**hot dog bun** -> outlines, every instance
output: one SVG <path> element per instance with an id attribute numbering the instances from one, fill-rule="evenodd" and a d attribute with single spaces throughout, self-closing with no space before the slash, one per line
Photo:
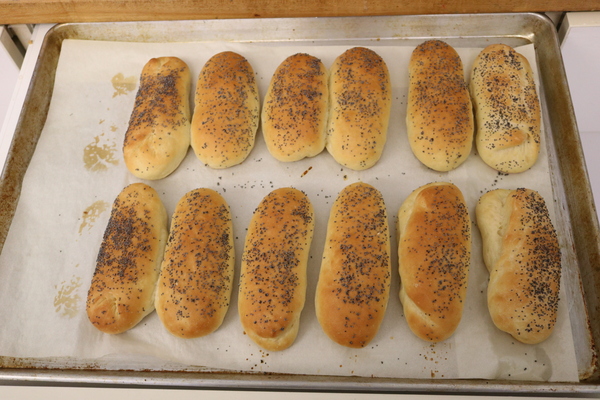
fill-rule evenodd
<path id="1" fill-rule="evenodd" d="M 471 250 L 471 223 L 462 192 L 454 185 L 443 181 L 425 185 L 412 192 L 401 206 L 398 213 L 399 269 L 401 283 L 400 298 L 409 327 L 415 335 L 424 340 L 438 342 L 449 338 L 455 331 L 462 317 L 467 288 Z"/>
<path id="2" fill-rule="evenodd" d="M 300 323 L 300 315 L 305 303 L 307 281 L 306 270 L 314 227 L 314 213 L 312 205 L 307 196 L 301 191 L 291 188 L 280 188 L 269 193 L 261 202 L 254 213 L 247 232 L 241 265 L 238 306 L 241 323 L 247 335 L 260 346 L 267 350 L 274 351 L 284 350 L 293 344 L 297 336 Z"/>
<path id="3" fill-rule="evenodd" d="M 488 192 L 481 197 L 476 208 L 477 223 L 482 236 L 484 261 L 490 273 L 487 296 L 489 312 L 495 325 L 521 342 L 531 344 L 540 343 L 549 337 L 553 330 L 556 321 L 559 297 L 561 270 L 561 253 L 556 233 L 552 224 L 545 201 L 537 191 L 521 188 L 515 190 L 499 189 Z"/>
<path id="4" fill-rule="evenodd" d="M 535 164 L 540 150 L 541 113 L 532 70 L 527 59 L 510 47 L 499 43 L 487 47 L 479 54 L 474 63 L 471 74 L 470 90 L 474 106 L 477 127 L 476 140 L 477 150 L 483 161 L 496 170 L 507 173 L 519 173 L 527 170 Z"/>
<path id="5" fill-rule="evenodd" d="M 468 158 L 472 148 L 474 129 L 474 120 L 469 90 L 464 78 L 463 65 L 457 52 L 448 44 L 439 40 L 429 40 L 416 47 L 412 54 L 409 64 L 409 85 L 406 123 L 410 146 L 416 158 L 426 166 L 437 171 L 448 171 L 456 168 Z"/>
<path id="6" fill-rule="evenodd" d="M 328 108 L 328 77 L 326 69 L 321 60 L 308 54 L 298 53 L 287 58 L 278 67 L 273 76 L 268 90 L 265 96 L 262 112 L 262 130 L 267 147 L 271 155 L 280 161 L 287 162 L 295 161 L 308 157 L 314 157 L 325 149 Z"/>
<path id="7" fill-rule="evenodd" d="M 353 170 L 363 170 L 372 167 L 381 157 L 386 141 L 392 98 L 390 78 L 388 69 L 383 59 L 376 53 L 368 48 L 356 47 L 346 51 L 335 60 L 330 71 L 329 87 L 330 93 L 329 97 L 330 105 L 327 140 L 326 148 L 338 163 Z"/>
<path id="8" fill-rule="evenodd" d="M 123 148 L 124 161 L 129 171 L 138 178 L 150 180 L 162 179 L 172 173 L 180 164 L 186 155 L 190 144 L 190 93 L 191 81 L 189 69 L 186 63 L 175 57 L 161 57 L 149 60 L 142 70 L 139 89 L 136 95 L 134 107 L 125 136 Z"/>
<path id="9" fill-rule="evenodd" d="M 358 348 L 366 346 L 377 334 L 388 304 L 391 275 L 390 252 L 390 240 L 386 208 L 382 197 L 379 191 L 366 183 L 359 182 L 350 185 L 342 190 L 333 204 L 328 222 L 327 233 L 320 273 L 316 291 L 316 312 L 319 323 L 326 334 L 334 341 L 344 346 Z"/>
<path id="10" fill-rule="evenodd" d="M 202 188 L 190 191 L 180 199 L 173 214 L 169 236 L 157 286 L 155 305 L 157 313 L 166 329 L 175 336 L 186 338 L 193 338 L 207 335 L 219 328 L 228 310 L 233 282 L 235 254 L 234 250 L 232 221 L 228 204 L 218 193 L 210 189 Z"/>
<path id="11" fill-rule="evenodd" d="M 229 50 L 215 55 L 208 60 L 201 71 L 197 83 L 195 95 L 195 107 L 191 129 L 191 145 L 197 157 L 205 164 L 212 168 L 218 169 L 231 167 L 244 161 L 250 153 L 255 144 L 255 138 L 259 123 L 259 93 L 253 70 L 250 63 L 242 56 Z"/>
<path id="12" fill-rule="evenodd" d="M 114 201 L 110 217 L 97 258 L 96 267 L 88 293 L 86 309 L 89 320 L 100 331 L 112 334 L 122 333 L 134 327 L 147 315 L 154 310 L 154 293 L 167 237 L 167 215 L 164 206 L 155 190 L 142 183 L 135 183 L 124 188 Z"/>

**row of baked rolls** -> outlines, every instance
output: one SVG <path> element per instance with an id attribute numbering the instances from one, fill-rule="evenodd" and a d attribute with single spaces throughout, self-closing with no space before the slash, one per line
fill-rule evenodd
<path id="1" fill-rule="evenodd" d="M 465 82 L 462 62 L 457 52 L 448 44 L 439 40 L 429 40 L 416 47 L 409 62 L 409 84 L 406 122 L 409 141 L 415 157 L 428 167 L 437 171 L 449 171 L 461 165 L 469 156 L 475 133 L 477 151 L 484 162 L 495 169 L 505 173 L 517 173 L 530 169 L 537 160 L 540 148 L 540 106 L 531 67 L 526 58 L 509 46 L 501 44 L 490 45 L 480 52 L 473 64 L 469 86 Z"/>
<path id="2" fill-rule="evenodd" d="M 174 212 L 168 242 L 165 209 L 156 192 L 144 183 L 128 185 L 116 198 L 97 259 L 96 268 L 88 294 L 87 311 L 91 323 L 105 333 L 120 333 L 132 328 L 156 307 L 159 317 L 169 332 L 183 338 L 199 337 L 212 332 L 220 326 L 229 306 L 234 270 L 234 254 L 230 211 L 223 198 L 211 189 L 196 189 L 183 196 Z M 488 306 L 494 325 L 525 343 L 538 343 L 550 336 L 556 321 L 561 270 L 560 247 L 544 200 L 537 192 L 527 189 L 499 189 L 483 194 L 476 207 L 477 221 L 482 235 L 484 261 L 489 270 Z M 455 185 L 443 181 L 422 186 L 411 193 L 399 209 L 397 227 L 401 303 L 409 327 L 420 338 L 434 342 L 445 340 L 454 333 L 462 317 L 469 274 L 471 247 L 471 223 L 462 193 Z M 368 184 L 359 182 L 348 186 L 340 192 L 331 209 L 315 301 L 317 317 L 325 333 L 334 341 L 347 347 L 365 347 L 377 333 L 387 307 L 390 283 L 390 245 L 386 209 L 381 193 Z M 254 212 L 246 237 L 241 267 L 238 308 L 244 331 L 261 347 L 274 351 L 288 348 L 295 341 L 306 294 L 306 270 L 314 226 L 314 212 L 308 197 L 296 188 L 281 188 L 268 194 Z"/>
<path id="3" fill-rule="evenodd" d="M 192 117 L 190 109 L 191 78 L 189 68 L 185 62 L 176 57 L 160 57 L 149 60 L 142 70 L 139 87 L 123 145 L 124 160 L 129 171 L 138 178 L 150 180 L 162 179 L 170 174 L 180 165 L 191 145 L 198 159 L 212 168 L 225 168 L 242 163 L 253 148 L 259 121 L 259 95 L 253 69 L 247 60 L 239 54 L 230 51 L 217 54 L 209 59 L 199 74 L 194 100 L 194 112 Z"/>
<path id="4" fill-rule="evenodd" d="M 362 170 L 372 167 L 381 157 L 386 140 L 391 106 L 391 86 L 389 72 L 383 59 L 375 51 L 362 47 L 353 47 L 336 58 L 329 73 L 319 58 L 301 53 L 290 56 L 280 64 L 273 75 L 266 95 L 262 112 L 262 130 L 269 151 L 276 160 L 287 162 L 315 156 L 326 148 L 339 164 L 355 170 Z"/>

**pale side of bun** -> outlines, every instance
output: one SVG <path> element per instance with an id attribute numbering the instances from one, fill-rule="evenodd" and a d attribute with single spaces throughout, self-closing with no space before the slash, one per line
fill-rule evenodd
<path id="1" fill-rule="evenodd" d="M 259 123 L 260 111 L 259 94 L 254 72 L 252 67 L 246 58 L 234 52 L 226 51 L 215 55 L 208 60 L 200 72 L 195 93 L 195 107 L 191 130 L 191 145 L 198 159 L 211 168 L 219 169 L 226 168 L 242 163 L 249 155 L 255 144 L 255 138 Z"/>
<path id="2" fill-rule="evenodd" d="M 534 165 L 538 157 L 540 149 L 541 109 L 531 66 L 526 58 L 507 45 L 495 44 L 487 47 L 479 54 L 474 63 L 471 74 L 470 90 L 474 106 L 476 121 L 476 145 L 478 153 L 484 162 L 496 170 L 506 173 L 519 173 L 527 170 Z"/>
<path id="3" fill-rule="evenodd" d="M 537 191 L 521 188 L 515 190 L 499 189 L 488 192 L 481 197 L 476 208 L 477 223 L 482 236 L 484 261 L 490 273 L 487 295 L 488 307 L 493 323 L 501 330 L 508 333 L 520 342 L 531 344 L 540 343 L 549 337 L 553 330 L 556 322 L 559 297 L 561 270 L 561 253 L 556 233 L 552 224 L 545 201 Z"/>
<path id="4" fill-rule="evenodd" d="M 271 192 L 260 202 L 251 219 L 246 237 L 241 266 L 238 305 L 240 319 L 245 332 L 256 344 L 269 351 L 281 351 L 292 345 L 298 334 L 301 314 L 305 303 L 307 284 L 307 266 L 314 228 L 314 213 L 312 204 L 304 193 L 294 188 L 280 188 Z"/>
<path id="5" fill-rule="evenodd" d="M 190 144 L 190 122 L 191 118 L 190 103 L 191 77 L 187 64 L 177 57 L 161 57 L 149 60 L 142 70 L 139 89 L 137 93 L 133 110 L 125 136 L 123 148 L 124 161 L 129 171 L 138 178 L 150 180 L 162 179 L 172 173 L 180 164 L 186 155 Z"/>
<path id="6" fill-rule="evenodd" d="M 345 187 L 339 194 L 332 207 L 328 222 L 326 240 L 315 298 L 317 318 L 323 330 L 332 340 L 341 345 L 352 348 L 362 348 L 369 344 L 376 335 L 386 312 L 389 296 L 391 277 L 391 257 L 390 239 L 386 207 L 381 193 L 369 184 L 358 182 Z"/>
<path id="7" fill-rule="evenodd" d="M 162 202 L 154 189 L 142 183 L 134 183 L 124 188 L 114 201 L 110 217 L 97 258 L 95 270 L 88 293 L 86 309 L 89 320 L 96 328 L 105 333 L 116 334 L 124 332 L 134 327 L 147 315 L 154 310 L 154 293 L 167 237 L 167 214 Z"/>
<path id="8" fill-rule="evenodd" d="M 428 40 L 415 48 L 409 62 L 409 84 L 406 122 L 409 142 L 415 157 L 426 166 L 437 171 L 451 171 L 466 161 L 471 152 L 474 132 L 474 118 L 468 86 L 465 81 L 462 61 L 453 47 L 440 40 Z"/>
<path id="9" fill-rule="evenodd" d="M 155 304 L 157 313 L 166 329 L 173 335 L 183 338 L 194 338 L 208 335 L 220 327 L 229 307 L 234 275 L 234 265 L 235 259 L 232 220 L 229 207 L 223 197 L 213 190 L 205 188 L 199 188 L 186 193 L 179 201 L 172 217 L 170 232 L 157 286 Z"/>
<path id="10" fill-rule="evenodd" d="M 386 141 L 392 100 L 392 87 L 387 66 L 383 59 L 374 51 L 363 47 L 355 47 L 346 51 L 335 60 L 330 70 L 329 87 L 330 93 L 329 98 L 330 106 L 326 149 L 339 164 L 354 170 L 362 170 L 367 169 L 375 165 L 382 155 Z"/>
<path id="11" fill-rule="evenodd" d="M 287 58 L 279 65 L 273 76 L 268 90 L 265 96 L 261 119 L 263 135 L 270 154 L 279 161 L 292 162 L 308 157 L 314 157 L 325 149 L 328 108 L 328 79 L 327 70 L 319 58 L 303 53 L 298 53 Z"/>
<path id="12" fill-rule="evenodd" d="M 399 208 L 397 226 L 399 242 L 398 249 L 400 281 L 400 298 L 409 328 L 418 337 L 429 342 L 438 342 L 449 338 L 456 330 L 462 318 L 466 297 L 471 255 L 471 222 L 462 192 L 454 184 L 443 182 L 436 182 L 422 186 L 411 193 Z"/>

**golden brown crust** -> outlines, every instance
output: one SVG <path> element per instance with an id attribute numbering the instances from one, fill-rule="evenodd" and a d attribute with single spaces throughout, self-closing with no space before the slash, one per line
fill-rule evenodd
<path id="1" fill-rule="evenodd" d="M 476 138 L 476 146 L 479 154 L 485 163 L 501 172 L 514 173 L 526 171 L 534 165 L 538 157 L 540 146 L 541 110 L 531 67 L 527 59 L 510 47 L 502 44 L 494 44 L 484 49 L 475 60 L 471 74 L 470 90 L 474 105 L 477 129 Z"/>
<path id="2" fill-rule="evenodd" d="M 437 171 L 448 171 L 456 168 L 466 160 L 471 152 L 474 130 L 474 120 L 470 95 L 465 81 L 462 62 L 456 51 L 445 42 L 438 40 L 429 40 L 416 47 L 412 54 L 409 64 L 409 83 L 407 113 L 407 132 L 411 148 L 417 159 L 428 167 Z"/>
<path id="3" fill-rule="evenodd" d="M 190 93 L 191 81 L 189 69 L 185 62 L 175 57 L 162 57 L 149 60 L 142 70 L 139 89 L 136 95 L 135 104 L 124 139 L 123 152 L 126 165 L 130 172 L 138 178 L 152 180 L 161 179 L 172 173 L 186 156 L 190 143 Z"/>
<path id="4" fill-rule="evenodd" d="M 299 53 L 286 58 L 276 69 L 265 97 L 262 112 L 262 125 L 263 135 L 269 151 L 277 160 L 286 162 L 299 160 L 308 157 L 313 157 L 322 152 L 325 147 L 328 104 L 328 78 L 325 67 L 320 59 L 307 54 Z"/>
<path id="5" fill-rule="evenodd" d="M 124 188 L 114 201 L 111 214 L 97 258 L 95 270 L 88 293 L 86 308 L 89 320 L 95 327 L 103 332 L 113 334 L 121 333 L 132 328 L 154 309 L 154 292 L 167 236 L 167 215 L 164 206 L 155 190 L 142 183 L 135 183 Z"/>
<path id="6" fill-rule="evenodd" d="M 155 304 L 157 313 L 166 329 L 175 336 L 186 338 L 193 338 L 206 335 L 218 329 L 222 323 L 229 307 L 233 282 L 235 254 L 234 250 L 232 221 L 228 204 L 218 193 L 210 189 L 201 188 L 190 191 L 180 199 L 173 214 L 169 238 L 157 285 Z"/>
<path id="7" fill-rule="evenodd" d="M 300 322 L 300 315 L 305 303 L 307 281 L 306 270 L 314 227 L 314 210 L 308 198 L 302 191 L 291 188 L 281 188 L 273 191 L 264 198 L 256 209 L 249 225 L 242 257 L 238 304 L 239 315 L 246 334 L 260 346 L 268 350 L 275 351 L 282 350 L 292 345 L 297 335 Z"/>
<path id="8" fill-rule="evenodd" d="M 467 288 L 471 249 L 471 223 L 466 205 L 461 191 L 453 184 L 442 182 L 438 182 L 425 185 L 412 192 L 400 207 L 398 216 L 399 260 L 399 270 L 401 282 L 400 297 L 408 325 L 415 335 L 424 340 L 438 342 L 449 338 L 455 331 L 462 317 Z"/>
<path id="9" fill-rule="evenodd" d="M 354 170 L 362 170 L 372 167 L 381 157 L 387 137 L 387 132 L 391 107 L 391 86 L 388 68 L 382 58 L 372 50 L 361 47 L 356 47 L 346 51 L 336 59 L 331 68 L 329 82 L 330 98 L 329 117 L 327 139 L 327 149 L 338 163 Z"/>
<path id="10" fill-rule="evenodd" d="M 486 193 L 480 198 L 476 210 L 477 222 L 482 235 L 484 260 L 490 274 L 488 289 L 488 307 L 494 324 L 501 330 L 510 334 L 516 339 L 524 343 L 535 344 L 547 339 L 552 332 L 556 321 L 559 297 L 561 270 L 561 253 L 556 233 L 552 224 L 545 201 L 537 191 L 521 188 L 516 190 L 499 189 Z"/>
<path id="11" fill-rule="evenodd" d="M 338 196 L 332 207 L 329 219 L 322 263 L 316 293 L 316 313 L 320 324 L 326 334 L 334 341 L 344 346 L 355 348 L 365 347 L 377 334 L 388 304 L 391 276 L 390 251 L 390 239 L 386 208 L 380 192 L 370 185 L 359 182 L 347 186 Z"/>
<path id="12" fill-rule="evenodd" d="M 239 164 L 245 160 L 254 146 L 256 133 L 259 122 L 259 97 L 258 88 L 252 67 L 244 57 L 236 53 L 228 51 L 214 55 L 204 66 L 198 78 L 195 96 L 195 107 L 191 130 L 191 144 L 197 157 L 205 164 L 213 168 L 226 168 Z"/>

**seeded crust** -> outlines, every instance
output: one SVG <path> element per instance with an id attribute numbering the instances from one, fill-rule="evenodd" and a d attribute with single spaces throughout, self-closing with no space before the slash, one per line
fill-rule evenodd
<path id="1" fill-rule="evenodd" d="M 273 75 L 269 88 L 265 96 L 262 112 L 262 131 L 268 150 L 273 157 L 282 162 L 291 162 L 318 155 L 325 149 L 328 106 L 328 77 L 326 69 L 320 59 L 307 54 L 298 53 L 289 57 L 280 64 Z"/>
<path id="2" fill-rule="evenodd" d="M 269 193 L 261 202 L 255 211 L 249 225 L 242 258 L 239 290 L 238 307 L 240 319 L 245 332 L 255 343 L 269 351 L 281 351 L 292 345 L 297 336 L 300 323 L 300 315 L 305 303 L 307 283 L 307 265 L 314 228 L 314 213 L 312 205 L 307 196 L 301 191 L 291 188 L 280 188 Z"/>
<path id="3" fill-rule="evenodd" d="M 383 59 L 376 53 L 368 48 L 356 47 L 346 51 L 335 60 L 330 70 L 329 87 L 329 117 L 326 148 L 338 163 L 353 170 L 362 170 L 370 168 L 377 163 L 381 156 L 386 142 L 392 99 L 391 84 L 388 69 Z"/>
<path id="4" fill-rule="evenodd" d="M 489 312 L 495 325 L 501 330 L 507 332 L 520 342 L 531 344 L 540 343 L 549 337 L 553 330 L 556 322 L 559 297 L 561 270 L 561 253 L 556 233 L 549 216 L 545 201 L 538 192 L 528 189 L 521 188 L 514 190 L 500 189 L 488 192 L 481 197 L 476 208 L 477 222 L 482 236 L 484 261 L 490 273 L 487 296 Z"/>
<path id="5" fill-rule="evenodd" d="M 97 258 L 96 266 L 87 297 L 86 309 L 89 320 L 100 331 L 111 334 L 122 333 L 132 328 L 154 310 L 154 293 L 167 236 L 167 215 L 164 206 L 155 190 L 142 183 L 135 183 L 124 188 L 114 201 L 111 214 Z"/>
<path id="6" fill-rule="evenodd" d="M 256 133 L 259 125 L 260 108 L 258 88 L 252 67 L 244 57 L 236 53 L 227 51 L 215 55 L 208 60 L 199 74 L 195 95 L 195 107 L 191 130 L 191 145 L 196 155 L 200 161 L 212 168 L 219 169 L 227 168 L 242 163 L 250 153 L 254 146 Z"/>
<path id="7" fill-rule="evenodd" d="M 538 157 L 540 146 L 541 112 L 532 70 L 526 58 L 507 45 L 495 44 L 484 49 L 475 60 L 471 74 L 470 90 L 474 105 L 477 126 L 476 145 L 478 152 L 484 162 L 496 170 L 507 173 L 519 173 L 527 170 L 534 165 Z"/>
<path id="8" fill-rule="evenodd" d="M 135 176 L 142 179 L 153 180 L 161 179 L 172 173 L 180 164 L 186 155 L 190 144 L 190 99 L 191 81 L 189 69 L 186 63 L 175 57 L 162 57 L 149 60 L 142 70 L 139 88 L 136 97 L 134 106 L 124 140 L 123 149 L 124 161 L 129 171 Z"/>
<path id="9" fill-rule="evenodd" d="M 471 152 L 474 132 L 474 120 L 472 106 L 468 87 L 465 81 L 462 62 L 456 51 L 447 43 L 437 40 L 429 40 L 416 47 L 412 54 L 409 64 L 409 85 L 406 123 L 409 142 L 415 157 L 426 166 L 437 171 L 449 171 L 455 169 L 467 159 Z"/>
<path id="10" fill-rule="evenodd" d="M 448 339 L 455 331 L 461 321 L 467 289 L 471 252 L 471 224 L 465 200 L 459 188 L 452 184 L 444 182 L 435 182 L 423 186 L 412 192 L 399 209 L 397 226 L 399 242 L 400 299 L 403 306 L 405 317 L 412 332 L 421 339 L 432 342 L 438 342 Z"/>
<path id="11" fill-rule="evenodd" d="M 377 189 L 365 183 L 359 182 L 348 186 L 341 191 L 332 207 L 328 223 L 326 240 L 316 294 L 316 315 L 323 330 L 332 340 L 341 345 L 352 348 L 363 348 L 376 336 L 385 314 L 388 303 L 391 277 L 390 250 L 390 239 L 386 209 L 382 195 Z"/>
<path id="12" fill-rule="evenodd" d="M 157 313 L 166 329 L 175 336 L 185 338 L 194 338 L 208 335 L 220 327 L 229 307 L 233 281 L 235 259 L 232 221 L 229 207 L 223 197 L 213 190 L 203 188 L 190 191 L 180 199 L 173 214 L 170 232 L 157 285 L 155 304 Z"/>

